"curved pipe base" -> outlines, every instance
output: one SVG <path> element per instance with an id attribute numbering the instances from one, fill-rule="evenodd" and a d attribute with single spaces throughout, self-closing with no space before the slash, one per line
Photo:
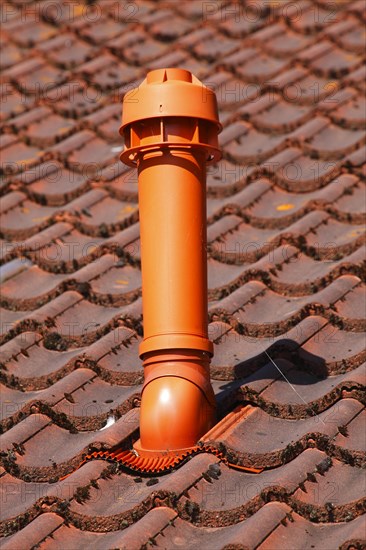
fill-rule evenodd
<path id="1" fill-rule="evenodd" d="M 146 353 L 143 358 L 145 381 L 142 393 L 140 412 L 140 440 L 142 449 L 154 451 L 164 450 L 169 451 L 186 449 L 195 446 L 200 437 L 208 431 L 215 424 L 216 401 L 210 381 L 209 366 L 211 357 L 208 353 L 191 349 L 171 349 Z"/>
<path id="2" fill-rule="evenodd" d="M 208 398 L 199 386 L 189 380 L 180 376 L 167 375 L 157 377 L 145 384 L 142 395 L 140 413 L 140 443 L 135 449 L 140 455 L 142 451 L 164 453 L 178 451 L 182 452 L 195 446 L 202 435 L 211 429 L 215 422 L 215 404 L 213 392 Z"/>

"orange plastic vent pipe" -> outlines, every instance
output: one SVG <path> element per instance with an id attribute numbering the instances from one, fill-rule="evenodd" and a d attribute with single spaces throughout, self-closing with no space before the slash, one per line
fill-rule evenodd
<path id="1" fill-rule="evenodd" d="M 206 215 L 206 163 L 219 160 L 218 134 L 221 130 L 215 94 L 188 71 L 174 68 L 150 71 L 141 85 L 124 96 L 121 132 L 125 141 L 125 148 L 120 159 L 129 166 L 137 166 L 140 221 L 144 337 L 139 350 L 144 368 L 144 384 L 142 392 L 140 415 L 140 440 L 133 446 L 139 456 L 153 456 L 190 449 L 215 423 L 215 399 L 209 376 L 209 366 L 214 347 L 208 338 L 207 297 Z"/>

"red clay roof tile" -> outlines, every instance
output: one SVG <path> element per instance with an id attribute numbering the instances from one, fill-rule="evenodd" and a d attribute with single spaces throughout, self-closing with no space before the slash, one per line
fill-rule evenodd
<path id="1" fill-rule="evenodd" d="M 203 479 L 188 491 L 187 498 L 198 506 L 196 521 L 206 525 L 212 522 L 219 516 L 222 526 L 232 524 L 235 516 L 244 517 L 249 515 L 250 506 L 257 508 L 260 500 L 265 498 L 265 493 L 270 492 L 292 494 L 307 478 L 307 472 L 315 470 L 316 466 L 327 456 L 317 449 L 308 449 L 288 464 L 283 465 L 276 469 L 263 472 L 258 480 L 254 480 L 252 474 L 236 471 L 234 477 L 232 471 L 224 465 L 220 465 L 220 475 L 217 480 L 213 479 L 208 480 Z"/>
<path id="2" fill-rule="evenodd" d="M 237 38 L 243 38 L 247 36 L 251 37 L 254 32 L 258 29 L 264 26 L 265 22 L 266 22 L 265 18 L 257 17 L 254 16 L 250 17 L 240 17 L 239 9 L 236 13 L 234 8 L 233 13 L 234 17 L 229 17 L 233 14 L 228 13 L 228 17 L 225 17 L 219 27 L 221 30 L 230 36 Z"/>
<path id="3" fill-rule="evenodd" d="M 153 509 L 135 523 L 129 526 L 127 521 L 122 520 L 120 530 L 108 532 L 102 532 L 82 531 L 72 526 L 67 526 L 64 524 L 48 539 L 42 545 L 44 549 L 48 548 L 52 546 L 56 549 L 63 550 L 66 545 L 73 544 L 91 546 L 97 550 L 102 550 L 107 547 L 136 548 L 144 544 L 146 540 L 151 540 L 176 517 L 176 513 L 168 507 L 160 507 Z"/>
<path id="4" fill-rule="evenodd" d="M 366 121 L 366 117 L 365 113 L 366 109 L 366 100 L 362 95 L 358 95 L 346 104 L 341 106 L 333 112 L 331 114 L 332 119 L 341 126 L 345 126 L 351 128 L 364 128 Z"/>
<path id="5" fill-rule="evenodd" d="M 4 496 L 1 546 L 17 550 L 25 543 L 42 548 L 114 547 L 221 548 L 236 545 L 254 548 L 360 547 L 363 536 L 360 472 L 365 452 L 363 399 L 365 378 L 363 245 L 365 152 L 364 123 L 364 1 L 307 0 L 234 4 L 221 1 L 161 2 L 160 9 L 143 0 L 124 7 L 112 0 L 92 3 L 44 2 L 37 4 L 16 0 L 3 4 L 2 83 L 4 134 L 2 138 L 2 309 L 1 390 L 3 397 L 0 483 Z M 118 160 L 123 144 L 118 132 L 122 96 L 151 69 L 175 65 L 190 70 L 216 92 L 224 130 L 220 137 L 224 159 L 207 170 L 209 332 L 216 348 L 210 369 L 223 428 L 212 442 L 232 463 L 265 467 L 258 475 L 232 469 L 212 454 L 200 454 L 167 475 L 150 479 L 95 459 L 76 469 L 86 453 L 122 444 L 125 449 L 138 437 L 138 417 L 143 370 L 137 354 L 143 331 L 137 176 Z M 238 403 L 250 408 L 232 411 Z"/>
<path id="6" fill-rule="evenodd" d="M 178 518 L 169 525 L 164 530 L 156 539 L 157 548 L 163 548 L 167 545 L 173 547 L 179 544 L 186 546 L 210 548 L 217 550 L 226 546 L 233 546 L 242 545 L 244 540 L 248 548 L 255 548 L 263 541 L 263 531 L 268 532 L 272 532 L 286 516 L 289 510 L 287 506 L 281 503 L 268 503 L 257 512 L 257 521 L 254 516 L 243 519 L 238 516 L 239 521 L 227 527 L 220 527 L 220 525 L 208 526 L 193 525 L 189 521 Z M 260 522 L 261 528 L 259 528 L 258 522 Z"/>
<path id="7" fill-rule="evenodd" d="M 1 97 L 2 111 L 0 115 L 0 120 L 5 120 L 10 117 L 14 117 L 25 111 L 29 107 L 33 104 L 33 99 L 17 91 L 11 83 L 7 82 L 0 85 L 1 93 Z"/>
<path id="8" fill-rule="evenodd" d="M 346 426 L 346 430 L 342 430 L 337 436 L 335 440 L 336 445 L 349 451 L 358 451 L 359 456 L 363 457 L 363 454 L 366 450 L 366 439 L 363 428 L 364 423 L 366 419 L 365 411 L 363 410 Z"/>
<path id="9" fill-rule="evenodd" d="M 19 546 L 24 542 L 24 536 L 30 545 L 34 545 L 51 534 L 55 530 L 64 523 L 62 518 L 55 513 L 51 512 L 46 512 L 41 515 L 36 517 L 33 521 L 26 525 L 22 531 L 8 537 L 4 542 L 3 547 L 7 550 L 18 550 Z"/>
<path id="10" fill-rule="evenodd" d="M 22 17 L 8 21 L 4 21 L 4 25 L 3 29 L 7 34 L 9 39 L 20 45 L 20 46 L 30 48 L 34 46 L 39 42 L 46 41 L 57 34 L 57 30 L 53 27 L 41 21 L 29 20 L 25 22 L 23 17 Z"/>
<path id="11" fill-rule="evenodd" d="M 272 95 L 272 99 L 268 109 L 262 111 L 252 117 L 252 121 L 256 127 L 265 131 L 280 131 L 285 132 L 294 129 L 308 120 L 312 113 L 311 107 L 306 105 L 303 106 L 285 102 L 278 97 L 274 98 Z"/>
<path id="12" fill-rule="evenodd" d="M 296 52 L 303 50 L 313 42 L 314 38 L 312 37 L 296 33 L 283 26 L 278 34 L 277 34 L 267 42 L 263 42 L 263 47 L 268 51 L 272 52 L 273 55 L 282 57 L 283 56 L 292 56 Z"/>
<path id="13" fill-rule="evenodd" d="M 264 83 L 274 78 L 277 74 L 286 69 L 288 64 L 287 61 L 256 51 L 255 55 L 249 60 L 243 64 L 240 64 L 237 71 L 243 78 L 250 82 L 260 83 Z"/>
<path id="14" fill-rule="evenodd" d="M 363 526 L 363 518 L 359 517 L 353 520 L 351 513 L 347 522 L 333 523 L 331 519 L 325 524 L 316 524 L 302 517 L 298 514 L 294 513 L 290 521 L 285 523 L 285 525 L 281 524 L 275 529 L 264 543 L 259 546 L 260 550 L 272 550 L 272 548 L 280 547 L 286 550 L 291 550 L 295 545 L 304 550 L 312 546 L 321 550 L 325 550 L 331 546 L 337 545 L 340 539 L 345 546 L 359 543 L 362 545 L 364 539 Z M 300 541 L 301 547 L 298 546 Z"/>

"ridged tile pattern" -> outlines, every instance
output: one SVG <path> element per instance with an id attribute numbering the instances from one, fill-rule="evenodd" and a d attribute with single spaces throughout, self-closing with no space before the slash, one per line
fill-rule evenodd
<path id="1" fill-rule="evenodd" d="M 1 414 L 1 547 L 5 550 L 25 548 L 55 549 L 174 548 L 316 549 L 359 549 L 365 544 L 365 333 L 364 210 L 366 164 L 365 131 L 365 0 L 315 0 L 234 2 L 226 0 L 178 2 L 173 0 L 118 2 L 111 0 L 66 2 L 6 0 L 2 2 L 1 151 L 1 348 L 0 352 Z M 152 69 L 173 66 L 187 68 L 216 92 L 220 109 L 222 160 L 207 170 L 209 333 L 216 346 L 210 372 L 217 400 L 220 425 L 201 441 L 215 452 L 200 452 L 166 474 L 139 475 L 100 458 L 117 446 L 127 451 L 138 437 L 139 411 L 143 372 L 137 349 L 143 334 L 137 174 L 118 161 L 124 144 L 118 132 L 123 95 Z M 97 457 L 79 467 L 86 455 Z M 260 473 L 250 473 L 241 467 L 257 468 Z"/>

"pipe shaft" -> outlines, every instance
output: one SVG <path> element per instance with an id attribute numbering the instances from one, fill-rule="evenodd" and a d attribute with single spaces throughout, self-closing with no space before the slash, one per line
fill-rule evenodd
<path id="1" fill-rule="evenodd" d="M 209 366 L 214 347 L 208 338 L 207 297 L 206 215 L 206 164 L 209 159 L 218 159 L 217 134 L 220 128 L 215 96 L 187 71 L 176 69 L 151 71 L 138 90 L 130 94 L 131 104 L 124 99 L 124 119 L 121 129 L 125 138 L 126 148 L 121 157 L 128 165 L 137 165 L 140 221 L 144 339 L 140 346 L 140 356 L 143 361 L 145 378 L 141 401 L 140 424 L 140 441 L 134 446 L 138 453 L 162 453 L 187 449 L 195 445 L 200 437 L 211 428 L 215 420 L 215 398 L 210 381 Z"/>
<path id="2" fill-rule="evenodd" d="M 140 429 L 141 444 L 144 449 L 161 450 L 168 445 L 169 450 L 187 448 L 195 444 L 201 435 L 211 428 L 214 420 L 214 398 L 209 379 L 209 353 L 212 349 L 207 332 L 207 285 L 205 156 L 203 152 L 172 150 L 144 155 L 139 163 L 138 174 L 142 271 L 144 339 L 139 351 L 144 359 L 145 381 L 141 406 Z"/>
<path id="3" fill-rule="evenodd" d="M 139 164 L 138 175 L 142 269 L 144 341 L 141 353 L 155 349 L 173 347 L 181 347 L 178 341 L 189 341 L 190 337 L 196 342 L 194 348 L 210 351 L 210 346 L 207 340 L 207 279 L 205 161 L 202 152 L 172 150 L 157 154 L 145 155 Z"/>

